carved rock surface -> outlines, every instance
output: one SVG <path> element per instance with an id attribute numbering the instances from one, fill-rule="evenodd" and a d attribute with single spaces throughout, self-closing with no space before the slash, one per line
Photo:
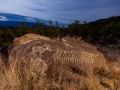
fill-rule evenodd
<path id="1" fill-rule="evenodd" d="M 16 37 L 13 41 L 13 42 L 9 47 L 8 51 L 10 54 L 10 50 L 11 51 L 13 47 L 20 45 L 25 44 L 32 41 L 41 39 L 46 40 L 50 40 L 50 38 L 43 36 L 41 36 L 37 34 L 29 33 L 30 34 L 26 34 L 21 37 Z"/>
<path id="2" fill-rule="evenodd" d="M 106 70 L 108 70 L 104 56 L 99 52 L 95 49 L 97 48 L 85 42 L 84 42 L 70 38 L 64 38 L 60 41 L 54 40 L 49 39 L 49 40 L 40 39 L 31 41 L 31 42 L 26 43 L 13 47 L 13 48 L 9 54 L 9 59 L 10 63 L 13 68 L 18 66 L 22 66 L 26 65 L 29 67 L 33 66 L 33 72 L 35 72 L 34 68 L 35 69 L 42 69 L 38 67 L 38 66 L 42 65 L 41 63 L 40 65 L 39 62 L 41 62 L 43 63 L 43 65 L 42 72 L 46 71 L 47 67 L 48 69 L 50 65 L 60 65 L 62 64 L 63 66 L 79 70 L 86 73 L 88 75 L 93 74 L 93 70 L 96 68 L 103 68 Z"/>

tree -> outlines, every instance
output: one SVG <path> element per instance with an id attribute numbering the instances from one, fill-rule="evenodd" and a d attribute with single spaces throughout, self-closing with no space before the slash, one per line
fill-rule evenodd
<path id="1" fill-rule="evenodd" d="M 49 25 L 52 26 L 53 25 L 53 21 L 51 20 L 49 20 Z"/>

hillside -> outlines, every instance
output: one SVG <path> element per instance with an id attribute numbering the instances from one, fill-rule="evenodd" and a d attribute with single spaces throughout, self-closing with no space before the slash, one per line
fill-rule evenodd
<path id="1" fill-rule="evenodd" d="M 18 27 L 22 26 L 22 22 L 16 21 L 0 21 L 0 27 Z M 36 23 L 32 22 L 25 22 L 25 26 L 30 27 L 31 27 Z"/>
<path id="2" fill-rule="evenodd" d="M 10 21 L 2 21 L 0 22 L 0 26 L 3 26 L 0 29 L 0 45 L 9 45 L 15 37 L 21 36 L 27 33 L 35 33 L 52 38 L 60 37 L 61 38 L 66 36 L 73 37 L 81 37 L 81 39 L 91 43 L 93 44 L 98 43 L 108 44 L 113 43 L 111 44 L 119 43 L 120 37 L 120 16 L 115 16 L 117 17 L 112 17 L 105 19 L 97 20 L 92 22 L 86 23 L 81 23 L 78 21 L 73 22 L 73 23 L 68 25 L 68 27 L 61 27 L 59 23 L 56 23 L 56 25 L 53 24 L 51 20 L 46 28 L 46 24 L 44 23 L 38 22 L 34 23 L 32 22 L 28 22 Z M 6 27 L 8 26 L 15 26 L 13 27 Z M 27 26 L 34 26 L 32 27 L 25 27 Z M 33 24 L 35 25 L 32 25 Z M 17 26 L 19 27 L 16 27 Z"/>
<path id="3" fill-rule="evenodd" d="M 105 38 L 109 40 L 113 40 L 111 39 L 115 40 L 120 39 L 120 16 L 115 16 L 117 17 L 112 17 L 105 19 L 98 20 L 90 23 L 89 24 L 88 26 L 91 26 L 88 28 L 91 28 L 95 31 L 98 38 L 98 39 L 102 39 L 103 38 L 104 39 Z"/>
<path id="4" fill-rule="evenodd" d="M 69 25 L 69 29 L 73 28 L 71 29 L 73 29 L 73 33 L 72 33 L 73 35 L 82 36 L 84 40 L 92 42 L 91 41 L 95 42 L 98 41 L 106 42 L 111 43 L 119 42 L 118 41 L 120 38 L 120 16 L 115 16 L 117 17 L 112 17 L 104 19 L 97 20 L 92 22 L 82 24 L 78 22 L 75 22 Z"/>

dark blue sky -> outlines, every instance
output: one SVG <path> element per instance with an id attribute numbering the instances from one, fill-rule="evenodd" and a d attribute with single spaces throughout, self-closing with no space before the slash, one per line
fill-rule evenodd
<path id="1" fill-rule="evenodd" d="M 72 22 L 76 20 L 83 21 L 91 21 L 103 18 L 107 18 L 113 16 L 120 16 L 120 0 L 1 0 L 0 3 L 0 12 L 3 13 L 9 13 L 22 15 L 34 17 L 44 19 L 50 20 L 49 19 L 56 21 L 67 22 L 69 23 Z M 2 18 L 7 20 L 7 18 L 0 16 Z"/>

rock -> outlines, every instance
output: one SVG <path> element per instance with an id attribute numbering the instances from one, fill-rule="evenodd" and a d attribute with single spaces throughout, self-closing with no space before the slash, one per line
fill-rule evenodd
<path id="1" fill-rule="evenodd" d="M 41 39 L 44 40 L 50 40 L 50 38 L 43 36 L 41 36 L 37 34 L 29 33 L 30 34 L 26 34 L 21 37 L 17 38 L 14 39 L 13 42 L 15 45 L 19 45 L 27 43 L 32 41 Z"/>
<path id="2" fill-rule="evenodd" d="M 41 36 L 37 34 L 29 33 L 30 34 L 26 34 L 21 37 L 16 37 L 13 41 L 13 42 L 9 47 L 8 51 L 10 54 L 11 49 L 16 46 L 20 45 L 25 44 L 32 41 L 41 39 L 46 40 L 50 40 L 50 38 L 43 36 Z"/>
<path id="3" fill-rule="evenodd" d="M 12 68 L 16 67 L 26 65 L 29 67 L 33 64 L 34 67 L 41 70 L 42 69 L 37 66 L 41 66 L 41 64 L 37 65 L 38 63 L 42 61 L 47 64 L 48 68 L 51 66 L 57 65 L 58 67 L 61 65 L 64 67 L 74 68 L 75 73 L 77 73 L 82 74 L 78 71 L 86 73 L 85 75 L 90 76 L 88 75 L 93 75 L 93 72 L 94 68 L 103 68 L 108 71 L 108 67 L 107 66 L 106 61 L 102 53 L 98 52 L 94 46 L 89 44 L 85 42 L 83 42 L 70 38 L 65 38 L 61 41 L 54 40 L 48 39 L 39 39 L 28 42 L 29 41 L 24 40 L 24 37 L 23 40 L 25 43 L 20 44 L 14 47 L 13 48 L 9 54 L 9 60 Z M 17 42 L 21 42 L 21 39 L 22 37 L 19 38 Z M 43 68 L 46 68 L 46 65 L 44 65 Z M 36 62 L 34 65 L 33 63 Z M 29 36 L 28 33 L 27 35 Z M 44 71 L 47 69 L 43 70 Z M 32 61 L 32 63 L 30 62 Z"/>

